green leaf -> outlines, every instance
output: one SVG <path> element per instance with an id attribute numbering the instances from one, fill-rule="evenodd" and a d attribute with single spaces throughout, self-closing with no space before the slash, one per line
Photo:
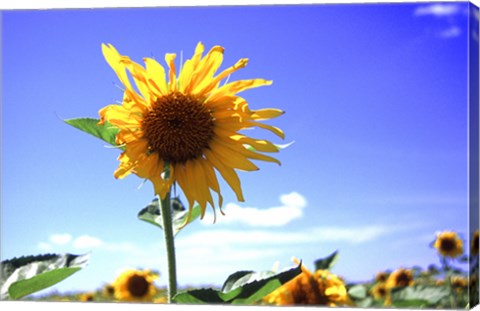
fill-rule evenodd
<path id="1" fill-rule="evenodd" d="M 151 203 L 141 210 L 138 214 L 138 219 L 145 221 L 163 229 L 163 223 L 160 206 L 161 202 L 156 197 Z M 179 198 L 176 197 L 171 199 L 172 215 L 172 224 L 174 236 L 176 236 L 183 228 L 186 220 L 188 216 L 188 210 L 186 210 Z M 201 209 L 199 205 L 193 207 L 188 224 L 192 222 L 201 215 Z"/>
<path id="2" fill-rule="evenodd" d="M 366 298 L 367 294 L 367 290 L 365 286 L 361 285 L 355 285 L 348 289 L 348 292 L 349 296 L 355 299 L 362 299 Z"/>
<path id="3" fill-rule="evenodd" d="M 395 307 L 407 308 L 412 307 L 417 308 L 428 307 L 429 305 L 428 301 L 426 300 L 416 299 L 412 299 L 410 300 L 398 300 L 392 303 L 392 306 Z"/>
<path id="4" fill-rule="evenodd" d="M 338 250 L 332 253 L 332 254 L 327 257 L 322 259 L 317 259 L 314 263 L 316 271 L 317 270 L 328 270 L 332 268 L 338 260 L 339 258 Z"/>
<path id="5" fill-rule="evenodd" d="M 90 255 L 79 255 L 65 254 L 61 255 L 55 254 L 44 254 L 46 255 L 20 257 L 0 262 L 0 299 L 17 299 L 49 287 L 61 281 L 86 266 Z"/>
<path id="6" fill-rule="evenodd" d="M 244 304 L 251 304 L 258 301 L 298 275 L 302 272 L 301 265 L 278 273 L 271 271 L 258 272 L 248 271 L 243 271 L 237 272 L 229 276 L 220 290 L 216 290 L 211 288 L 205 289 L 198 289 L 179 293 L 173 299 L 178 303 L 209 303 Z"/>
<path id="7" fill-rule="evenodd" d="M 400 301 L 418 301 L 414 303 L 417 303 L 420 301 L 429 305 L 435 305 L 441 300 L 447 297 L 450 293 L 448 288 L 444 286 L 436 286 L 418 285 L 407 287 L 402 287 L 392 288 L 391 293 L 392 303 L 395 304 Z M 405 302 L 399 302 L 402 303 L 407 303 Z"/>
<path id="8" fill-rule="evenodd" d="M 116 127 L 109 123 L 105 121 L 104 124 L 100 125 L 97 123 L 101 120 L 92 118 L 77 118 L 73 119 L 67 119 L 63 121 L 76 128 L 94 136 L 104 141 L 113 146 L 118 147 L 123 150 L 123 148 L 116 144 L 116 136 L 120 130 Z"/>
<path id="9" fill-rule="evenodd" d="M 372 297 L 366 297 L 365 299 L 357 300 L 355 302 L 355 306 L 359 308 L 369 308 L 375 306 L 375 302 L 376 303 Z M 383 305 L 378 305 L 378 307 L 381 307 Z"/>

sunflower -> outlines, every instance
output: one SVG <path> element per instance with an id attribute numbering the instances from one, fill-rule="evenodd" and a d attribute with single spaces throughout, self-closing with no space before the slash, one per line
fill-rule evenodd
<path id="1" fill-rule="evenodd" d="M 476 230 L 473 235 L 471 249 L 471 255 L 478 255 L 479 247 L 479 230 Z"/>
<path id="2" fill-rule="evenodd" d="M 434 247 L 435 247 L 441 256 L 454 258 L 463 254 L 463 243 L 457 233 L 450 231 L 445 231 L 438 234 L 436 239 L 434 243 Z"/>
<path id="3" fill-rule="evenodd" d="M 168 303 L 167 297 L 162 296 L 162 297 L 155 298 L 153 301 L 155 303 L 160 304 L 164 304 Z"/>
<path id="4" fill-rule="evenodd" d="M 414 281 L 413 276 L 411 270 L 406 269 L 402 268 L 399 268 L 391 273 L 388 278 L 386 282 L 386 284 L 387 288 L 402 287 L 410 286 L 413 285 Z"/>
<path id="5" fill-rule="evenodd" d="M 375 277 L 375 281 L 380 282 L 385 282 L 387 279 L 389 275 L 389 273 L 384 271 L 382 272 L 377 273 Z"/>
<path id="6" fill-rule="evenodd" d="M 83 302 L 89 302 L 94 301 L 94 295 L 91 293 L 84 293 L 86 294 L 82 294 L 79 296 L 79 300 Z"/>
<path id="7" fill-rule="evenodd" d="M 371 292 L 374 298 L 378 300 L 385 299 L 386 299 L 389 294 L 389 290 L 384 282 L 379 282 L 374 286 L 372 287 Z"/>
<path id="8" fill-rule="evenodd" d="M 113 297 L 114 295 L 115 289 L 113 285 L 109 284 L 105 285 L 102 291 L 104 296 L 109 297 Z"/>
<path id="9" fill-rule="evenodd" d="M 137 270 L 127 270 L 122 273 L 118 277 L 113 284 L 115 298 L 119 300 L 128 301 L 141 302 L 152 301 L 152 297 L 156 294 L 156 289 L 153 282 L 157 277 L 156 275 L 152 275 L 148 270 L 143 271 Z"/>
<path id="10" fill-rule="evenodd" d="M 450 282 L 451 282 L 452 290 L 453 288 L 456 292 L 460 292 L 465 289 L 466 289 L 468 285 L 468 281 L 466 278 L 458 276 L 452 276 Z"/>
<path id="11" fill-rule="evenodd" d="M 302 273 L 280 287 L 265 297 L 263 300 L 269 304 L 278 305 L 318 305 L 335 306 L 350 305 L 351 301 L 349 300 L 344 282 L 337 276 L 326 270 L 317 270 L 314 274 L 302 265 Z"/>
<path id="12" fill-rule="evenodd" d="M 203 57 L 204 47 L 203 43 L 198 43 L 192 58 L 185 61 L 178 73 L 175 64 L 176 54 L 166 54 L 165 58 L 168 68 L 168 72 L 153 58 L 144 58 L 145 68 L 134 62 L 128 57 L 120 55 L 112 45 L 102 45 L 102 50 L 106 60 L 115 72 L 125 88 L 122 105 L 115 104 L 106 106 L 99 111 L 100 124 L 107 122 L 119 129 L 115 142 L 124 148 L 124 152 L 119 156 L 120 165 L 113 175 L 117 178 L 123 178 L 132 173 L 153 183 L 155 193 L 163 199 L 167 196 L 173 183 L 178 183 L 188 201 L 190 211 L 196 201 L 201 207 L 203 217 L 207 203 L 215 210 L 211 190 L 217 194 L 219 207 L 221 212 L 222 198 L 217 177 L 218 172 L 237 196 L 238 201 L 244 201 L 241 185 L 236 170 L 255 171 L 259 168 L 249 160 L 259 160 L 281 164 L 278 160 L 262 153 L 278 152 L 279 148 L 269 141 L 250 137 L 240 133 L 241 130 L 257 128 L 268 130 L 283 139 L 285 135 L 279 128 L 259 122 L 277 117 L 285 113 L 278 109 L 269 109 L 251 110 L 246 100 L 236 94 L 255 87 L 270 85 L 272 81 L 261 79 L 240 80 L 219 85 L 221 81 L 247 65 L 248 59 L 241 59 L 234 65 L 215 75 L 223 60 L 223 47 L 215 46 Z M 134 88 L 127 73 L 134 79 L 136 90 Z"/>

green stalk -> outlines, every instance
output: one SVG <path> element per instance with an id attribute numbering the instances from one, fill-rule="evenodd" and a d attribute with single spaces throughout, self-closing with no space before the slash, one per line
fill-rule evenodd
<path id="1" fill-rule="evenodd" d="M 176 262 L 175 256 L 174 233 L 173 235 L 172 218 L 171 203 L 170 190 L 164 200 L 159 196 L 161 212 L 163 224 L 164 237 L 167 256 L 168 272 L 168 292 L 167 300 L 168 298 L 168 303 L 172 303 L 173 298 L 177 292 Z M 169 167 L 168 163 L 165 163 L 165 179 L 169 179 Z"/>
<path id="2" fill-rule="evenodd" d="M 442 260 L 441 260 L 445 274 L 446 283 L 448 287 L 449 291 L 449 297 L 451 308 L 454 309 L 457 307 L 457 301 L 455 293 L 452 285 L 452 281 L 451 279 L 453 274 L 453 270 L 452 269 L 448 263 L 446 256 L 442 256 Z"/>

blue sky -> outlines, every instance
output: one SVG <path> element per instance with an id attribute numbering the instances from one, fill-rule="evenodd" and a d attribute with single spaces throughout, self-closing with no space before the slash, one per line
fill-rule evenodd
<path id="1" fill-rule="evenodd" d="M 112 280 L 125 267 L 151 268 L 166 272 L 162 232 L 136 218 L 137 212 L 153 199 L 153 189 L 149 183 L 138 189 L 142 181 L 134 175 L 118 181 L 112 175 L 118 164 L 116 150 L 104 148 L 104 143 L 63 123 L 62 118 L 97 117 L 99 109 L 122 98 L 119 82 L 101 54 L 101 43 L 112 43 L 120 52 L 139 62 L 146 56 L 163 60 L 164 53 L 182 53 L 187 60 L 200 40 L 209 48 L 215 45 L 225 46 L 224 68 L 247 56 L 248 67 L 233 74 L 229 81 L 258 77 L 274 80 L 273 85 L 243 92 L 252 109 L 273 107 L 285 110 L 286 114 L 270 122 L 287 133 L 284 142 L 264 132 L 255 135 L 281 144 L 295 142 L 277 155 L 282 164 L 259 163 L 260 172 L 239 173 L 246 201 L 240 204 L 226 185 L 222 184 L 226 215 L 213 224 L 210 215 L 186 228 L 176 237 L 179 286 L 220 284 L 236 270 L 268 270 L 278 261 L 280 267 L 290 266 L 293 255 L 312 268 L 313 261 L 339 249 L 340 259 L 333 271 L 349 281 L 369 280 L 380 270 L 439 263 L 435 251 L 428 247 L 438 230 L 456 230 L 468 238 L 467 184 L 467 41 L 477 34 L 468 31 L 468 3 L 414 3 L 410 4 L 344 5 L 111 9 L 2 11 L 2 89 L 1 259 L 47 252 L 92 253 L 89 266 L 55 287 L 59 290 L 94 289 Z M 166 285 L 165 275 L 157 283 Z"/>

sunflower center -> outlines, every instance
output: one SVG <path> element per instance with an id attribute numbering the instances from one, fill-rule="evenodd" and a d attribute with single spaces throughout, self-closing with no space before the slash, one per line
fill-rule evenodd
<path id="1" fill-rule="evenodd" d="M 379 295 L 383 297 L 386 296 L 386 289 L 384 287 L 380 287 L 379 289 L 378 287 L 378 291 Z"/>
<path id="2" fill-rule="evenodd" d="M 291 289 L 291 293 L 293 297 L 294 304 L 299 304 L 303 305 L 316 304 L 325 305 L 329 300 L 322 294 L 320 290 L 320 286 L 318 282 L 314 277 L 310 276 L 302 276 L 302 278 L 297 281 L 294 288 Z"/>
<path id="3" fill-rule="evenodd" d="M 164 160 L 174 163 L 184 163 L 189 160 L 197 158 L 201 156 L 204 149 L 208 148 L 214 133 L 214 119 L 211 113 L 199 99 L 194 96 L 180 93 L 174 92 L 160 98 L 154 103 L 149 113 L 145 115 L 142 124 L 142 129 L 149 144 L 150 151 L 155 152 Z"/>
<path id="4" fill-rule="evenodd" d="M 409 274 L 405 273 L 401 273 L 397 276 L 396 281 L 396 285 L 399 286 L 408 286 L 411 280 L 411 278 Z"/>
<path id="5" fill-rule="evenodd" d="M 442 239 L 440 242 L 440 249 L 446 252 L 449 252 L 455 250 L 456 246 L 456 244 L 454 240 L 452 239 Z"/>
<path id="6" fill-rule="evenodd" d="M 148 292 L 150 284 L 149 283 L 144 277 L 136 275 L 129 277 L 129 279 L 127 285 L 128 290 L 133 297 L 141 297 L 145 296 Z"/>

